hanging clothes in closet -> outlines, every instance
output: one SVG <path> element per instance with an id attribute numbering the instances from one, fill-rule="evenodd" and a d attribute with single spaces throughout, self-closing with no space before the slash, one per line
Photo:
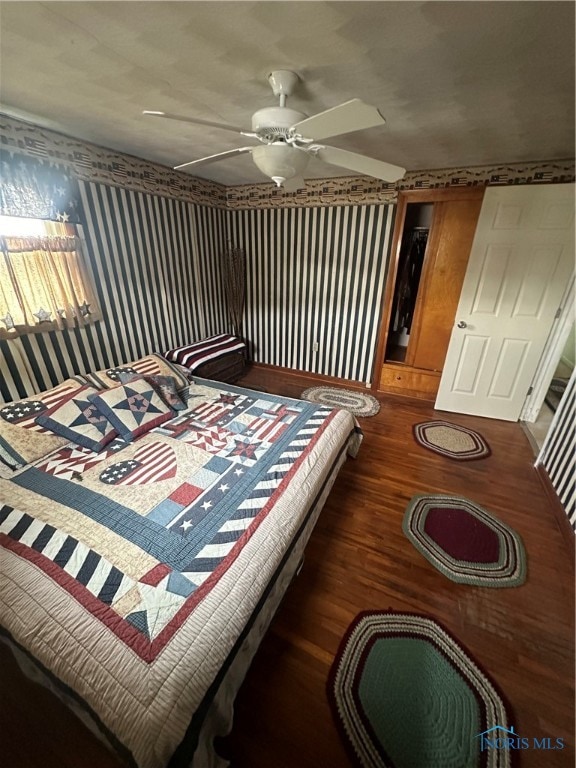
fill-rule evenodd
<path id="1" fill-rule="evenodd" d="M 394 297 L 395 305 L 393 309 L 394 326 L 392 330 L 399 331 L 403 329 L 409 334 L 413 318 L 422 270 L 429 230 L 421 227 L 415 227 L 404 235 L 400 255 L 398 275 Z"/>

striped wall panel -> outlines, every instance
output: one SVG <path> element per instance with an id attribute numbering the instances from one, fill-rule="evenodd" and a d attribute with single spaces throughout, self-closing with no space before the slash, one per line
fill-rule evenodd
<path id="1" fill-rule="evenodd" d="M 85 217 L 84 234 L 87 254 L 104 320 L 82 329 L 35 334 L 0 343 L 0 400 L 8 401 L 47 389 L 71 375 L 96 370 L 136 359 L 152 351 L 160 351 L 228 330 L 226 307 L 223 300 L 220 258 L 226 243 L 225 214 L 222 210 L 195 205 L 191 203 L 95 183 L 81 182 L 81 193 Z"/>
<path id="2" fill-rule="evenodd" d="M 557 411 L 539 456 L 537 463 L 543 466 L 566 512 L 572 526 L 576 531 L 576 371 L 574 371 Z"/>
<path id="3" fill-rule="evenodd" d="M 288 208 L 227 211 L 229 238 L 234 245 L 244 248 L 247 256 L 247 293 L 244 317 L 244 335 L 252 343 L 251 356 L 253 361 L 357 381 L 367 381 L 371 379 L 393 222 L 394 207 L 390 205 L 365 205 L 325 208 Z"/>

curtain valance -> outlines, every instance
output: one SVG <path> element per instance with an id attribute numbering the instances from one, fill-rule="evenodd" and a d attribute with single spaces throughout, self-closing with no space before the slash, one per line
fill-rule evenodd
<path id="1" fill-rule="evenodd" d="M 12 338 L 24 334 L 85 325 L 102 318 L 82 260 L 81 243 L 79 237 L 4 237 L 0 238 L 0 338 Z"/>

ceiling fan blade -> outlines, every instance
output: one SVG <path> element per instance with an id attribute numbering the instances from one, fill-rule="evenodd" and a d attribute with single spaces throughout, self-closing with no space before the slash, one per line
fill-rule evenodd
<path id="1" fill-rule="evenodd" d="M 363 174 L 381 179 L 387 182 L 394 182 L 402 178 L 406 172 L 404 168 L 386 163 L 381 161 L 342 149 L 331 147 L 322 147 L 317 152 L 315 156 L 325 162 Z"/>
<path id="2" fill-rule="evenodd" d="M 287 192 L 295 192 L 301 189 L 305 188 L 306 182 L 302 176 L 295 176 L 283 182 L 282 188 Z"/>
<path id="3" fill-rule="evenodd" d="M 164 118 L 178 121 L 218 128 L 225 130 L 232 131 L 236 133 L 242 133 L 245 129 L 239 127 L 201 119 L 197 118 L 193 118 L 176 114 L 168 113 L 160 111 L 156 111 L 144 110 L 143 113 L 145 115 Z"/>
<path id="4" fill-rule="evenodd" d="M 326 138 L 385 124 L 385 120 L 376 108 L 363 102 L 359 99 L 353 99 L 342 104 L 307 118 L 292 126 L 291 130 L 305 137 L 311 138 L 316 141 Z"/>
<path id="5" fill-rule="evenodd" d="M 199 167 L 205 165 L 230 157 L 248 152 L 251 152 L 256 148 L 252 147 L 242 147 L 216 154 L 185 163 L 174 167 L 174 170 L 181 170 L 188 167 L 193 166 Z"/>

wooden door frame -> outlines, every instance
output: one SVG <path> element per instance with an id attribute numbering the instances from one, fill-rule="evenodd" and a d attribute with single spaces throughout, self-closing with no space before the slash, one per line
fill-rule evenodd
<path id="1" fill-rule="evenodd" d="M 519 420 L 528 423 L 534 423 L 537 419 L 544 402 L 547 392 L 574 323 L 576 311 L 575 278 L 573 274 L 562 301 L 560 313 L 553 325 L 552 330 L 532 383 L 532 392 L 528 395 L 520 414 Z"/>
<path id="2" fill-rule="evenodd" d="M 388 332 L 391 316 L 394 290 L 396 282 L 400 256 L 400 252 L 406 216 L 407 204 L 412 203 L 436 203 L 446 201 L 477 199 L 484 194 L 485 185 L 472 187 L 426 190 L 403 190 L 398 193 L 396 215 L 390 255 L 390 261 L 383 296 L 377 342 L 377 347 L 371 379 L 371 389 L 377 391 L 380 386 L 380 381 L 388 338 Z M 433 236 L 434 213 L 433 215 L 429 241 L 427 248 Z"/>

